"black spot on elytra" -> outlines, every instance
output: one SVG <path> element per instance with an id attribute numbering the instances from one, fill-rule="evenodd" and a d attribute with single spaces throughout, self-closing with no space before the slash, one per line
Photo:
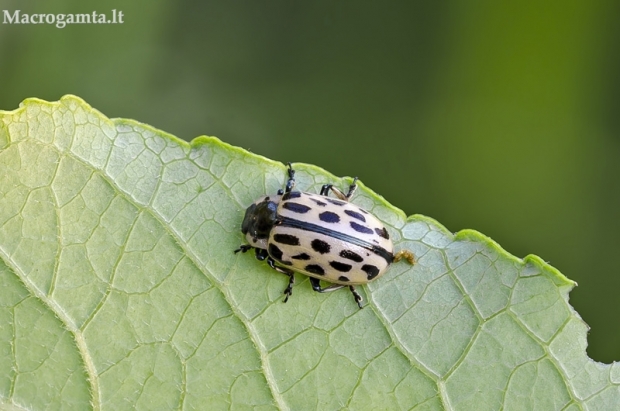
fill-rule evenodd
<path id="1" fill-rule="evenodd" d="M 310 264 L 305 267 L 305 271 L 315 274 L 324 275 L 325 273 L 324 269 L 320 266 L 315 264 Z"/>
<path id="2" fill-rule="evenodd" d="M 376 228 L 374 230 L 379 236 L 385 239 L 389 239 L 389 234 L 384 226 L 382 229 Z"/>
<path id="3" fill-rule="evenodd" d="M 351 217 L 359 220 L 363 222 L 367 222 L 366 221 L 365 217 L 361 214 L 355 211 L 351 210 L 345 210 L 344 212 Z"/>
<path id="4" fill-rule="evenodd" d="M 298 198 L 301 197 L 301 192 L 297 191 L 292 191 L 284 195 L 284 198 L 285 200 Z"/>
<path id="5" fill-rule="evenodd" d="M 322 254 L 325 254 L 329 252 L 331 248 L 331 246 L 327 243 L 319 239 L 316 239 L 312 240 L 311 245 L 313 249 L 314 250 Z"/>
<path id="6" fill-rule="evenodd" d="M 359 224 L 351 220 L 350 225 L 355 231 L 366 234 L 373 234 L 373 230 L 365 226 Z"/>
<path id="7" fill-rule="evenodd" d="M 291 245 L 295 246 L 300 245 L 299 238 L 296 236 L 288 234 L 275 234 L 273 238 L 276 242 L 283 244 Z"/>
<path id="8" fill-rule="evenodd" d="M 351 270 L 352 266 L 348 264 L 343 263 L 336 261 L 331 261 L 329 265 L 338 271 L 343 272 L 348 272 Z"/>
<path id="9" fill-rule="evenodd" d="M 338 254 L 342 257 L 356 262 L 361 262 L 363 261 L 363 257 L 362 257 L 358 254 L 349 250 L 343 250 Z"/>
<path id="10" fill-rule="evenodd" d="M 283 207 L 284 208 L 293 212 L 303 214 L 308 212 L 311 208 L 305 205 L 293 202 L 286 201 L 288 202 L 284 202 Z"/>
<path id="11" fill-rule="evenodd" d="M 339 279 L 340 281 L 347 282 L 351 280 L 348 277 L 344 276 L 340 276 Z"/>
<path id="12" fill-rule="evenodd" d="M 345 202 L 340 200 L 339 200 L 328 198 L 326 198 L 326 201 L 330 202 L 332 204 L 342 206 L 348 203 Z"/>
<path id="13" fill-rule="evenodd" d="M 277 260 L 281 260 L 283 256 L 283 253 L 275 244 L 271 243 L 269 245 L 269 254 L 274 258 Z"/>
<path id="14" fill-rule="evenodd" d="M 340 219 L 339 215 L 333 212 L 327 211 L 323 212 L 319 214 L 319 219 L 324 222 L 331 223 L 337 223 L 341 220 Z"/>
<path id="15" fill-rule="evenodd" d="M 369 281 L 376 277 L 379 273 L 379 269 L 376 266 L 372 265 L 366 264 L 361 267 L 361 269 L 367 274 L 367 278 Z"/>
<path id="16" fill-rule="evenodd" d="M 309 260 L 311 258 L 308 254 L 304 253 L 302 253 L 291 257 L 292 259 L 301 260 Z"/>
<path id="17" fill-rule="evenodd" d="M 311 202 L 312 201 L 318 205 L 322 207 L 324 207 L 328 204 L 326 203 L 321 201 L 314 198 L 310 198 Z"/>

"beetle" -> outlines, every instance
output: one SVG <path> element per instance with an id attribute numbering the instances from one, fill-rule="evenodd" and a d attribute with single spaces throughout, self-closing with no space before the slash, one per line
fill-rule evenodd
<path id="1" fill-rule="evenodd" d="M 246 252 L 254 248 L 256 259 L 267 262 L 272 269 L 289 276 L 289 282 L 284 292 L 284 303 L 289 300 L 295 280 L 294 271 L 309 276 L 313 290 L 322 293 L 348 287 L 361 310 L 363 300 L 354 286 L 368 283 L 382 276 L 391 264 L 404 258 L 412 265 L 416 261 L 412 251 L 404 250 L 394 254 L 392 241 L 386 228 L 377 218 L 367 211 L 349 202 L 357 187 L 357 177 L 354 178 L 346 194 L 330 184 L 323 185 L 320 194 L 294 191 L 295 182 L 293 166 L 288 162 L 288 180 L 284 190 L 279 190 L 276 195 L 262 196 L 247 208 L 241 227 L 248 243 L 240 246 L 234 253 Z M 332 284 L 321 288 L 321 280 Z M 327 196 L 331 191 L 336 198 Z"/>

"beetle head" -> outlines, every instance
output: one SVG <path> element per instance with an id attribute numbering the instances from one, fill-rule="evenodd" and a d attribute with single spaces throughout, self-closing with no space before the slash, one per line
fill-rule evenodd
<path id="1" fill-rule="evenodd" d="M 254 203 L 247 208 L 241 229 L 242 233 L 245 234 L 249 238 L 251 237 L 254 241 L 268 238 L 269 234 L 277 219 L 277 202 L 267 196 L 265 199 Z"/>

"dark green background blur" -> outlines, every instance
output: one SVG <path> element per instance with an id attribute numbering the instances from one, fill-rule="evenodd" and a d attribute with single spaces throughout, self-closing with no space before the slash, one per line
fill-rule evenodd
<path id="1" fill-rule="evenodd" d="M 620 115 L 619 3 L 615 1 L 548 2 L 442 1 L 359 2 L 355 1 L 111 1 L 87 2 L 75 0 L 34 1 L 0 0 L 1 10 L 29 13 L 81 13 L 123 11 L 126 19 L 123 25 L 87 25 L 58 28 L 48 25 L 0 25 L 0 109 L 13 110 L 27 96 L 55 100 L 68 93 L 76 94 L 110 117 L 134 118 L 188 140 L 205 133 L 276 160 L 314 163 L 340 176 L 353 175 L 408 214 L 419 213 L 434 217 L 452 231 L 471 227 L 493 238 L 516 257 L 535 253 L 581 284 L 571 294 L 571 303 L 591 327 L 589 354 L 600 361 L 620 360 L 620 269 L 617 263 L 620 246 Z"/>

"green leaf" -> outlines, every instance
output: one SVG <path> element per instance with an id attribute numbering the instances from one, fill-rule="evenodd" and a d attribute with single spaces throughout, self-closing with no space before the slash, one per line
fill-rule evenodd
<path id="1" fill-rule="evenodd" d="M 432 219 L 421 216 L 408 217 L 362 185 L 352 201 L 376 214 L 388 227 L 398 249 L 410 249 L 417 255 L 417 265 L 395 264 L 385 276 L 360 289 L 367 306 L 359 311 L 348 292 L 313 293 L 305 276 L 298 275 L 294 294 L 286 305 L 281 296 L 288 280 L 251 256 L 231 252 L 244 241 L 239 227 L 245 208 L 258 197 L 281 189 L 286 177 L 285 166 L 208 137 L 196 138 L 191 145 L 136 121 L 106 118 L 77 97 L 67 96 L 53 103 L 32 99 L 13 112 L 0 112 L 0 407 L 37 409 L 257 409 L 582 410 L 614 409 L 620 401 L 618 366 L 595 363 L 585 355 L 587 326 L 568 304 L 568 293 L 575 284 L 534 255 L 519 260 L 482 235 L 469 229 L 453 235 Z M 327 181 L 345 188 L 349 180 L 340 180 L 313 165 L 296 164 L 298 189 L 315 192 Z M 415 191 L 415 180 L 405 180 L 402 189 Z"/>

